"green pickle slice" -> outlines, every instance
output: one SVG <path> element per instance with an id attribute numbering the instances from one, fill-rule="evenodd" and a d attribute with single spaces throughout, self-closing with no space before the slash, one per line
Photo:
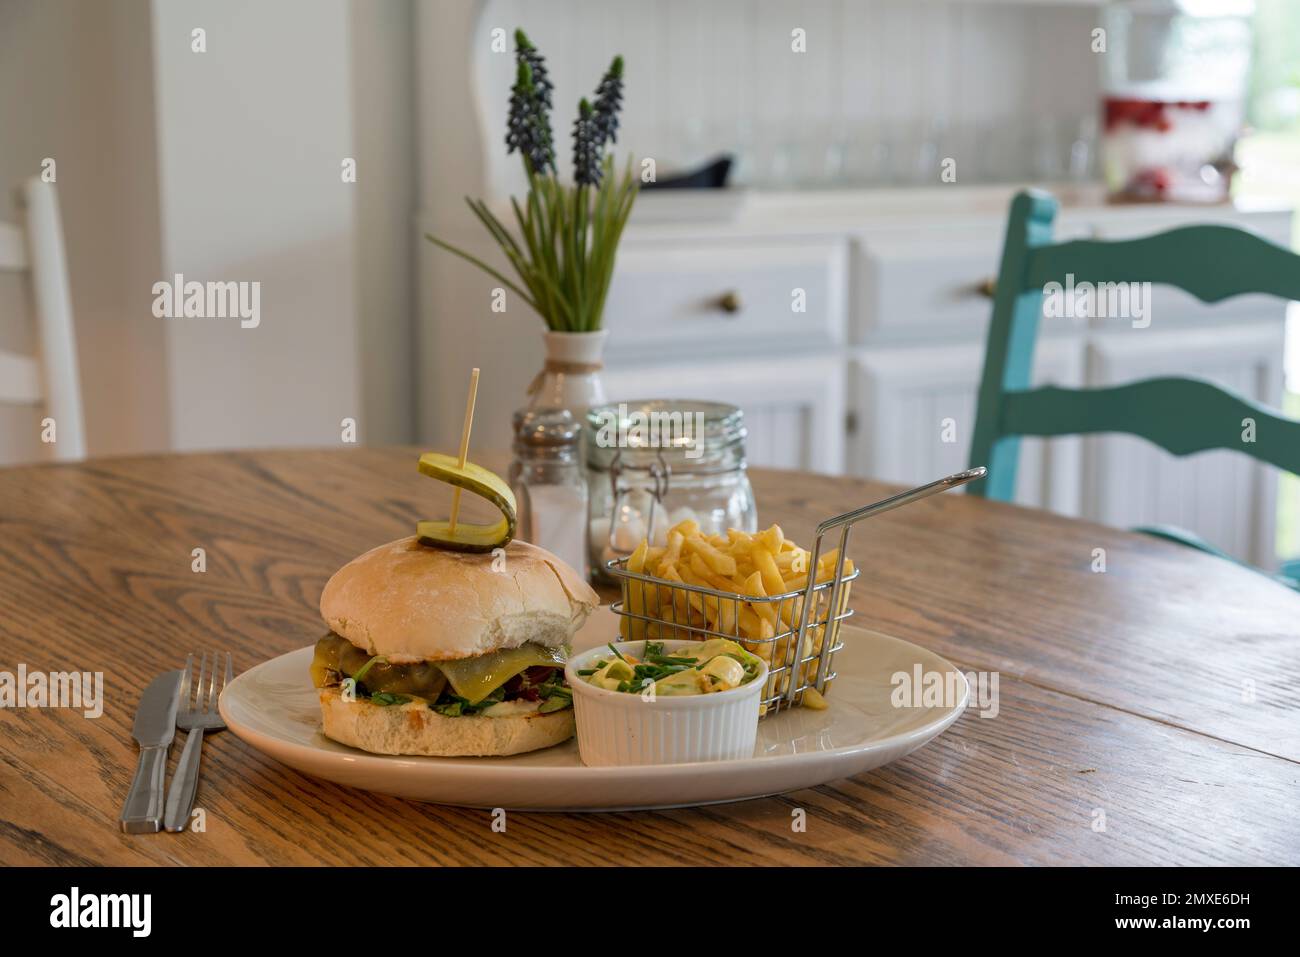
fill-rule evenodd
<path id="1" fill-rule="evenodd" d="M 421 473 L 465 490 L 490 502 L 502 512 L 501 520 L 488 524 L 458 521 L 453 532 L 449 521 L 420 521 L 417 525 L 417 535 L 422 543 L 446 549 L 474 553 L 485 553 L 509 543 L 514 535 L 517 519 L 517 504 L 511 489 L 499 476 L 482 466 L 467 461 L 462 469 L 456 457 L 435 452 L 421 454 L 418 466 Z"/>

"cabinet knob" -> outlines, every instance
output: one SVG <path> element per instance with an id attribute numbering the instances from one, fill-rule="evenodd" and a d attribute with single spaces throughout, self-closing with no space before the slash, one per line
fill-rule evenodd
<path id="1" fill-rule="evenodd" d="M 722 311 L 730 315 L 734 315 L 740 312 L 743 307 L 743 302 L 739 294 L 736 290 L 728 290 L 715 300 L 716 307 Z"/>

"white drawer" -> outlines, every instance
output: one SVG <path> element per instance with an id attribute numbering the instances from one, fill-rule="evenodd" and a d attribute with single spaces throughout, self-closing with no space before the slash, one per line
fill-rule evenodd
<path id="1" fill-rule="evenodd" d="M 717 348 L 732 351 L 767 352 L 773 347 L 816 348 L 844 341 L 847 282 L 847 243 L 842 240 L 786 240 L 778 241 L 742 241 L 675 243 L 641 241 L 627 244 L 619 251 L 616 272 L 604 313 L 610 355 L 649 361 L 659 356 Z"/>
<path id="2" fill-rule="evenodd" d="M 944 226 L 930 225 L 872 231 L 859 237 L 855 260 L 855 335 L 858 341 L 882 334 L 887 338 L 904 337 L 918 326 L 941 327 L 945 333 L 976 338 L 984 337 L 992 306 L 990 290 L 998 271 L 1005 230 L 1004 222 L 991 220 L 985 223 Z M 1057 238 L 1076 238 L 1086 234 L 1089 228 L 1080 223 L 1058 223 Z M 933 334 L 937 328 L 929 328 L 925 334 Z"/>
<path id="3" fill-rule="evenodd" d="M 982 323 L 987 321 L 991 301 L 980 289 L 996 275 L 1002 235 L 994 226 L 941 229 L 930 227 L 875 232 L 862 238 L 857 248 L 855 287 L 856 329 L 860 335 L 900 332 L 920 324 L 968 328 L 972 335 L 982 335 Z"/>

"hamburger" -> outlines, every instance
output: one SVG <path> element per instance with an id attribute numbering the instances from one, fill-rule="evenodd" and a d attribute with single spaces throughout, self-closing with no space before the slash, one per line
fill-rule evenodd
<path id="1" fill-rule="evenodd" d="M 444 756 L 506 756 L 548 747 L 569 739 L 575 733 L 572 699 L 563 677 L 571 639 L 598 601 L 596 593 L 573 569 L 547 550 L 516 540 L 494 554 L 474 554 L 431 547 L 410 536 L 375 548 L 344 565 L 326 582 L 319 609 L 331 631 L 317 643 L 310 673 L 319 695 L 325 736 L 341 743 L 373 753 Z"/>

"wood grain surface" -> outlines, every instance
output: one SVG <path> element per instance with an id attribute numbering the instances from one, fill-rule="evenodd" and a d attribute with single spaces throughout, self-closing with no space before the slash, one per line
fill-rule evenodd
<path id="1" fill-rule="evenodd" d="M 118 832 L 117 817 L 134 762 L 131 722 L 142 688 L 159 670 L 178 667 L 191 649 L 230 649 L 239 670 L 314 641 L 324 630 L 315 606 L 332 570 L 367 547 L 409 533 L 415 520 L 446 509 L 437 487 L 415 472 L 415 449 L 239 453 L 146 457 L 0 471 L 0 669 L 103 671 L 107 704 L 97 720 L 66 710 L 0 709 L 0 864 L 433 864 L 546 863 L 843 864 L 1121 864 L 1300 863 L 1300 596 L 1244 569 L 1165 542 L 961 495 L 940 496 L 863 525 L 850 550 L 864 573 L 852 593 L 859 623 L 926 645 L 965 669 L 1000 673 L 999 715 L 989 719 L 971 710 L 933 744 L 879 771 L 781 797 L 697 809 L 613 814 L 510 813 L 505 833 L 493 832 L 488 812 L 409 803 L 317 781 L 275 764 L 227 732 L 207 741 L 198 803 L 207 814 L 207 832 L 129 837 Z M 860 480 L 755 471 L 760 518 L 805 541 L 819 519 L 882 496 L 888 488 Z M 195 547 L 206 549 L 207 572 L 190 570 Z M 791 831 L 795 808 L 807 811 L 807 832 Z M 1105 549 L 1106 572 L 1094 572 L 1094 549 Z"/>

